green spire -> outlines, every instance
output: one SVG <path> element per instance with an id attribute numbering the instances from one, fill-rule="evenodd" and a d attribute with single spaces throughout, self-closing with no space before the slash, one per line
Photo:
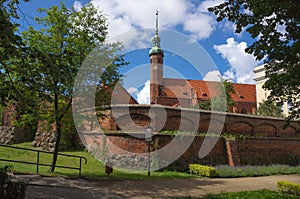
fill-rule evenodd
<path id="1" fill-rule="evenodd" d="M 153 54 L 162 54 L 163 56 L 163 51 L 160 46 L 160 38 L 158 34 L 158 11 L 156 11 L 156 26 L 155 35 L 152 39 L 152 47 L 149 52 L 149 56 L 151 56 Z"/>

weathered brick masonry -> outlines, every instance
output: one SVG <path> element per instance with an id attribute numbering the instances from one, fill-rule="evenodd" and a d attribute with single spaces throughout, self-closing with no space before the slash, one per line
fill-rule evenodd
<path id="1" fill-rule="evenodd" d="M 300 139 L 292 138 L 268 138 L 249 138 L 242 140 L 236 141 L 237 146 L 240 159 L 243 164 L 259 165 L 266 164 L 281 164 L 300 165 Z"/>
<path id="2" fill-rule="evenodd" d="M 122 167 L 130 161 L 129 168 L 134 168 L 134 162 L 136 161 L 145 163 L 144 158 L 140 159 L 136 156 L 132 156 L 132 153 L 146 153 L 147 149 L 147 144 L 144 139 L 143 135 L 144 127 L 148 125 L 153 126 L 157 133 L 163 130 L 182 130 L 191 131 L 195 130 L 202 134 L 208 132 L 214 134 L 219 130 L 221 135 L 230 134 L 236 135 L 236 140 L 227 140 L 228 144 L 223 138 L 219 138 L 217 143 L 206 157 L 202 158 L 198 158 L 199 150 L 202 145 L 204 137 L 197 136 L 183 154 L 181 154 L 175 162 L 167 167 L 171 169 L 186 170 L 189 163 L 197 163 L 211 165 L 229 164 L 233 166 L 243 165 L 286 164 L 297 165 L 300 161 L 300 140 L 299 123 L 292 121 L 286 129 L 282 127 L 287 123 L 282 119 L 247 115 L 205 111 L 192 109 L 184 109 L 158 106 L 154 105 L 150 106 L 144 105 L 117 105 L 112 107 L 113 111 L 111 121 L 111 131 L 120 128 L 129 132 L 136 132 L 130 134 L 113 132 L 104 133 L 97 133 L 91 136 L 84 136 L 89 147 L 89 151 L 95 151 L 103 158 L 111 157 L 114 164 Z M 156 134 L 151 145 L 151 151 L 155 151 L 164 147 L 174 139 L 171 135 Z M 172 146 L 169 150 L 173 153 L 179 153 L 181 144 L 185 142 L 183 137 L 178 143 Z M 164 159 L 167 159 L 166 154 L 159 154 L 158 164 L 165 165 Z M 146 166 L 139 162 L 140 165 Z M 103 151 L 106 153 L 104 156 Z"/>
<path id="3" fill-rule="evenodd" d="M 156 131 L 167 130 L 177 130 L 181 129 L 185 131 L 196 130 L 201 133 L 209 132 L 212 133 L 217 133 L 220 129 L 223 134 L 224 133 L 236 135 L 244 135 L 256 137 L 282 137 L 293 138 L 297 137 L 300 138 L 299 121 L 291 121 L 287 128 L 283 128 L 286 123 L 284 119 L 271 117 L 264 117 L 251 115 L 216 112 L 207 111 L 195 109 L 174 108 L 166 106 L 154 105 L 112 105 L 113 114 L 112 115 L 114 122 L 110 122 L 111 126 L 108 130 L 113 130 L 122 129 L 131 130 L 144 129 L 139 127 L 150 125 L 154 127 Z"/>
<path id="4" fill-rule="evenodd" d="M 179 170 L 185 170 L 188 168 L 188 164 L 192 163 L 196 163 L 210 165 L 227 164 L 227 160 L 224 139 L 220 138 L 216 138 L 217 140 L 216 144 L 206 157 L 200 159 L 198 156 L 199 151 L 205 137 L 195 136 L 197 137 L 190 136 L 182 137 L 177 139 L 169 135 L 157 134 L 153 136 L 153 140 L 151 143 L 151 152 L 157 151 L 155 161 L 156 167 Z M 121 168 L 134 169 L 132 170 L 147 168 L 147 149 L 148 145 L 145 141 L 142 134 L 138 135 L 137 133 L 130 134 L 122 133 L 109 132 L 104 134 L 103 133 L 95 135 L 85 135 L 84 138 L 88 144 L 87 145 L 88 150 L 98 159 L 104 161 L 108 158 L 111 158 L 111 161 L 116 167 Z M 186 150 L 182 150 L 182 145 L 187 142 L 187 139 L 193 139 L 193 140 Z M 161 150 L 162 148 L 167 146 L 171 142 L 173 142 L 171 149 Z M 214 138 L 212 138 L 207 141 L 212 143 Z M 172 159 L 177 156 L 179 157 L 172 161 Z M 155 155 L 152 154 L 152 160 Z"/>
<path id="5" fill-rule="evenodd" d="M 87 148 L 99 159 L 105 161 L 109 156 L 115 166 L 123 168 L 134 169 L 138 164 L 138 167 L 147 168 L 146 162 L 147 154 L 147 144 L 143 138 L 137 138 L 136 135 L 123 133 L 107 132 L 109 133 L 102 134 L 85 136 L 86 141 L 89 143 Z M 292 138 L 244 138 L 244 139 L 234 141 L 238 151 L 239 163 L 242 165 L 260 165 L 281 164 L 298 165 L 300 158 L 300 140 Z M 205 137 L 201 136 L 196 136 L 191 144 L 178 159 L 169 165 L 165 165 L 165 160 L 168 160 L 170 154 L 165 152 L 159 153 L 156 164 L 164 167 L 168 169 L 185 170 L 188 168 L 188 164 L 193 163 L 197 163 L 207 165 L 225 165 L 230 164 L 230 160 L 228 158 L 228 154 L 224 138 L 219 138 L 216 144 L 209 153 L 208 155 L 203 158 L 198 157 L 199 151 Z M 173 137 L 169 135 L 156 134 L 153 138 L 151 145 L 151 151 L 156 151 L 164 147 L 172 141 Z M 176 141 L 178 142 L 168 151 L 172 154 L 181 153 L 180 143 L 185 142 L 184 137 Z M 143 154 L 141 159 L 133 153 L 139 154 Z M 231 166 L 239 166 L 233 163 Z"/>

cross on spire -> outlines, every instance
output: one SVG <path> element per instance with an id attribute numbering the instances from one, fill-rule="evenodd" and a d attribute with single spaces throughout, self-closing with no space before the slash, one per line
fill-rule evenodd
<path id="1" fill-rule="evenodd" d="M 158 35 L 158 10 L 156 10 L 156 30 L 155 34 Z"/>
<path id="2" fill-rule="evenodd" d="M 158 34 L 158 10 L 156 10 L 156 25 L 155 34 L 153 38 L 152 39 L 152 47 L 149 52 L 149 56 L 153 54 L 162 54 L 163 56 L 163 51 L 160 46 L 160 38 Z"/>

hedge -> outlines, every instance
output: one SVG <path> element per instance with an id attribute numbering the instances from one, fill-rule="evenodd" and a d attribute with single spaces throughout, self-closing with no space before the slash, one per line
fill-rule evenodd
<path id="1" fill-rule="evenodd" d="M 215 168 L 207 166 L 196 164 L 189 164 L 189 171 L 192 175 L 193 174 L 201 176 L 209 177 L 213 177 L 217 176 L 217 173 Z"/>
<path id="2" fill-rule="evenodd" d="M 287 193 L 297 195 L 295 196 L 300 196 L 300 184 L 292 182 L 284 181 L 280 180 L 276 182 L 276 186 L 278 190 L 279 191 L 283 193 Z"/>

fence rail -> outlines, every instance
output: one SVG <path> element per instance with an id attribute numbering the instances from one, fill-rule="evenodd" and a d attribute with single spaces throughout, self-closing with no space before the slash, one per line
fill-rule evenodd
<path id="1" fill-rule="evenodd" d="M 52 166 L 49 164 L 40 163 L 40 154 L 43 153 L 53 154 L 53 152 L 44 151 L 32 149 L 25 148 L 13 146 L 0 144 L 0 147 L 13 148 L 13 149 L 31 151 L 36 152 L 37 154 L 36 162 L 23 161 L 17 160 L 6 159 L 0 158 L 0 161 L 11 162 L 21 163 L 25 164 L 36 165 L 36 174 L 40 173 L 39 172 L 39 166 Z M 58 153 L 58 156 L 62 156 L 79 158 L 79 165 L 78 167 L 66 166 L 57 165 L 56 168 L 61 168 L 68 169 L 79 170 L 79 177 L 81 177 L 82 167 L 82 160 L 84 160 L 84 164 L 87 164 L 87 160 L 85 157 L 81 156 Z"/>

